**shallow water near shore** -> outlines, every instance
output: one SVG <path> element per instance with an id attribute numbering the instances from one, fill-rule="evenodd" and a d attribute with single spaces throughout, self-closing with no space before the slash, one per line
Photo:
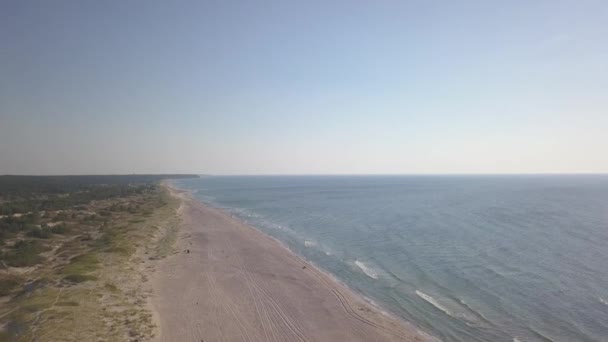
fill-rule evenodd
<path id="1" fill-rule="evenodd" d="M 176 187 L 193 191 L 195 197 L 207 204 L 223 209 L 285 243 L 290 249 L 308 259 L 393 313 L 417 325 L 445 341 L 606 341 L 608 334 L 608 202 L 608 175 L 519 175 L 515 176 L 252 176 L 208 177 L 172 181 Z"/>

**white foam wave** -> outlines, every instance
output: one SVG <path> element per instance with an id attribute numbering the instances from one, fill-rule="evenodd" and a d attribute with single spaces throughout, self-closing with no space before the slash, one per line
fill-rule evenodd
<path id="1" fill-rule="evenodd" d="M 378 279 L 378 274 L 371 268 L 369 266 L 358 260 L 355 260 L 355 265 L 361 269 L 366 275 L 374 279 Z"/>
<path id="2" fill-rule="evenodd" d="M 521 342 L 523 341 L 519 340 L 516 336 L 514 339 L 513 337 L 513 342 Z"/>
<path id="3" fill-rule="evenodd" d="M 487 321 L 485 322 L 490 322 L 490 319 L 484 315 L 481 311 L 475 309 L 470 305 L 463 299 L 459 299 L 460 303 L 467 309 L 472 313 L 478 315 L 481 319 Z M 477 321 L 476 317 L 472 317 L 469 315 L 463 315 L 464 318 L 476 323 Z"/>
<path id="4" fill-rule="evenodd" d="M 599 297 L 599 302 L 605 305 L 608 305 L 608 302 L 601 297 Z"/>
<path id="5" fill-rule="evenodd" d="M 318 246 L 317 242 L 310 240 L 305 240 L 304 243 L 305 247 L 314 247 Z"/>
<path id="6" fill-rule="evenodd" d="M 431 296 L 424 293 L 418 290 L 415 290 L 416 294 L 423 299 L 429 303 L 445 313 L 450 316 L 452 316 L 451 312 L 446 308 L 439 303 L 436 299 Z"/>

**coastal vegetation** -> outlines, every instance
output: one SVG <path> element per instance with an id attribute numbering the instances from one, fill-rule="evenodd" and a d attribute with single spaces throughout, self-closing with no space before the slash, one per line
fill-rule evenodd
<path id="1" fill-rule="evenodd" d="M 139 341 L 154 336 L 154 323 L 146 302 L 150 291 L 146 285 L 151 260 L 170 254 L 179 221 L 176 212 L 177 203 L 158 182 L 168 176 L 76 176 L 52 177 L 0 176 L 0 341 L 60 340 L 78 341 L 95 339 L 109 341 Z"/>

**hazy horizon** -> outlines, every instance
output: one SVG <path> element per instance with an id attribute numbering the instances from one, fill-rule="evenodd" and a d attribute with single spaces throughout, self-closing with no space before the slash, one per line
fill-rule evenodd
<path id="1" fill-rule="evenodd" d="M 215 174 L 191 172 L 182 172 L 178 173 L 172 172 L 164 173 L 130 173 L 126 174 L 116 173 L 105 173 L 61 174 L 62 173 L 52 174 L 43 173 L 33 174 L 0 174 L 0 176 L 53 177 L 72 176 L 113 176 L 136 175 L 194 175 L 202 177 L 335 177 L 398 177 L 451 176 L 457 177 L 461 176 L 466 177 L 470 176 L 473 177 L 477 176 L 481 177 L 486 176 L 490 177 L 497 176 L 608 176 L 608 172 L 591 172 L 569 173 L 561 173 L 557 172 L 553 173 L 548 172 L 526 173 L 361 173 L 357 174 L 339 173 L 328 173 L 324 174 L 318 173 L 305 173 L 277 174 L 269 173 L 263 174 L 245 173 Z"/>
<path id="2" fill-rule="evenodd" d="M 288 3 L 277 1 L 254 2 L 147 1 L 111 2 L 47 1 L 2 1 L 0 12 L 0 173 L 37 175 L 194 173 L 217 175 L 305 175 L 536 174 L 608 173 L 608 20 L 608 2 L 588 1 L 487 2 L 483 1 L 325 2 Z"/>

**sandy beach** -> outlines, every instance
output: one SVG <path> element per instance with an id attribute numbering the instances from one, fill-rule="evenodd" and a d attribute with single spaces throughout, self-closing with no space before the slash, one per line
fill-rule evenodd
<path id="1" fill-rule="evenodd" d="M 382 313 L 350 290 L 288 250 L 275 240 L 219 210 L 208 207 L 190 197 L 187 193 L 169 189 L 182 202 L 179 211 L 182 221 L 175 254 L 159 262 L 156 272 L 152 276 L 154 294 L 151 300 L 159 329 L 156 340 L 161 341 L 392 341 L 424 341 L 426 336 L 407 324 Z"/>

